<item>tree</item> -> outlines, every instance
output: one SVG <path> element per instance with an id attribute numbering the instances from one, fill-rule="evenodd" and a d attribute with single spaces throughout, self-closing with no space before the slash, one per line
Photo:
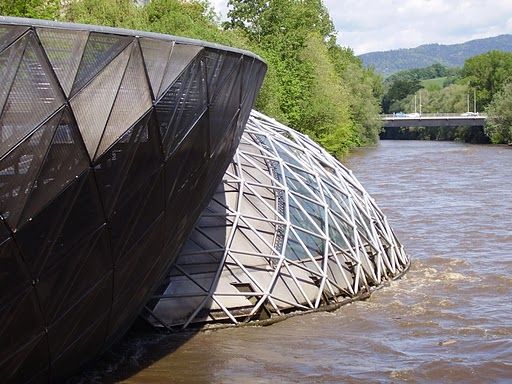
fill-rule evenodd
<path id="1" fill-rule="evenodd" d="M 512 53 L 508 52 L 494 51 L 490 52 L 470 58 L 465 63 L 462 71 L 462 75 L 472 88 L 476 89 L 477 95 L 477 99 L 482 107 L 486 107 L 491 101 L 494 95 L 501 90 L 502 86 L 512 78 Z"/>
<path id="2" fill-rule="evenodd" d="M 229 22 L 225 23 L 226 28 L 243 33 L 270 66 L 257 105 L 262 111 L 303 132 L 308 134 L 323 145 L 332 153 L 340 155 L 349 147 L 373 142 L 377 139 L 381 126 L 378 118 L 382 79 L 371 69 L 365 69 L 359 59 L 354 56 L 352 50 L 336 45 L 334 26 L 327 11 L 321 0 L 272 0 L 268 1 L 230 0 Z"/>
<path id="3" fill-rule="evenodd" d="M 385 113 L 398 112 L 398 111 L 391 107 L 394 103 L 403 99 L 409 95 L 412 95 L 422 88 L 419 79 L 401 78 L 396 78 L 390 85 L 383 97 L 382 106 Z"/>
<path id="4" fill-rule="evenodd" d="M 60 0 L 0 0 L 0 14 L 4 15 L 22 17 L 56 20 L 60 17 L 61 4 Z"/>
<path id="5" fill-rule="evenodd" d="M 502 88 L 494 97 L 487 109 L 489 116 L 485 128 L 485 132 L 490 138 L 493 143 L 512 143 L 512 82 L 507 82 Z"/>

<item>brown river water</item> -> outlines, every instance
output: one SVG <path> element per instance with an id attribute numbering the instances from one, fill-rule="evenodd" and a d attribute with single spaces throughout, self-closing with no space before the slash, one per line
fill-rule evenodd
<path id="1" fill-rule="evenodd" d="M 369 300 L 348 305 L 329 313 L 323 312 L 294 317 L 268 327 L 250 327 L 185 334 L 166 335 L 134 329 L 113 349 L 69 383 L 103 383 L 107 382 L 148 383 L 512 383 L 512 147 L 424 141 L 381 141 L 377 147 L 358 150 L 344 160 L 383 210 L 412 258 L 411 268 L 405 277 L 374 293 Z"/>

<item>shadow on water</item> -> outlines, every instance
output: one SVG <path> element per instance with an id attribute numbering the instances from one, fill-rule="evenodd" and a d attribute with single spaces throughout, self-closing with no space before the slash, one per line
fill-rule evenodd
<path id="1" fill-rule="evenodd" d="M 67 380 L 65 384 L 106 383 L 114 383 L 128 379 L 168 355 L 172 353 L 194 336 L 198 331 L 192 331 L 173 333 L 166 331 L 160 331 L 147 324 L 144 320 L 138 319 L 137 321 L 122 339 L 95 360 L 83 367 L 83 370 Z"/>
<path id="2" fill-rule="evenodd" d="M 490 144 L 490 139 L 485 133 L 483 127 L 480 126 L 460 127 L 387 127 L 379 135 L 381 140 L 423 140 L 446 141 L 457 141 L 476 144 Z"/>

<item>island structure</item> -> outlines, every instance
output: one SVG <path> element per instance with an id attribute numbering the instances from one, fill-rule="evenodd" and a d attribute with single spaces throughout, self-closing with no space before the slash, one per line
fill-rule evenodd
<path id="1" fill-rule="evenodd" d="M 372 292 L 404 274 L 410 265 L 410 260 L 384 214 L 349 169 L 344 166 L 308 137 L 254 110 L 250 117 L 238 149 L 209 205 L 203 212 L 175 263 L 142 313 L 153 326 L 174 330 L 190 328 L 272 324 L 295 314 L 320 310 L 332 310 L 355 300 L 368 298 Z"/>
<path id="2" fill-rule="evenodd" d="M 172 36 L 111 28 L 14 18 L 0 17 L 0 376 L 4 382 L 30 383 L 59 381 L 106 349 L 126 331 L 169 271 L 200 214 L 210 200 L 232 159 L 266 71 L 266 64 L 252 53 L 205 42 Z"/>

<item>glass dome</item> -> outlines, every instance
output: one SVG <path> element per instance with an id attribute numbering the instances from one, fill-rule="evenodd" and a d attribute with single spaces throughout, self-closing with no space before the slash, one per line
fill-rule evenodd
<path id="1" fill-rule="evenodd" d="M 298 310 L 313 310 L 324 307 L 334 308 L 358 298 L 365 298 L 375 288 L 405 272 L 409 264 L 409 259 L 382 212 L 350 171 L 309 138 L 253 110 L 238 149 L 213 198 L 196 224 L 175 265 L 169 273 L 159 292 L 146 308 L 152 324 L 173 328 L 215 322 L 241 323 L 255 320 L 268 321 Z"/>

